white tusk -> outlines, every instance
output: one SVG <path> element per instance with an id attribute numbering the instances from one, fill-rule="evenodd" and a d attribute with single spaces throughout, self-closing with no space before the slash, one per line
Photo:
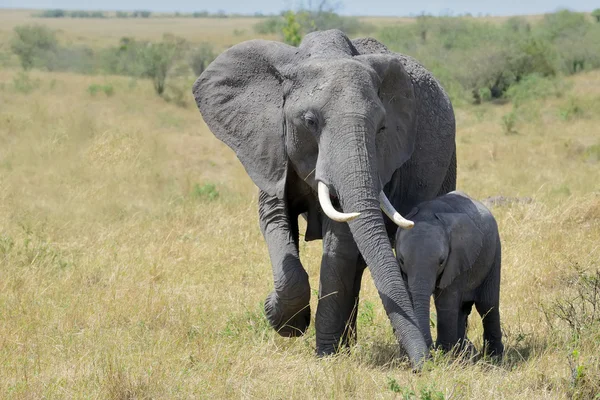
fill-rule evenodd
<path id="1" fill-rule="evenodd" d="M 346 222 L 350 221 L 354 219 L 360 215 L 360 213 L 342 213 L 336 210 L 333 206 L 331 202 L 329 188 L 323 182 L 319 181 L 318 184 L 318 196 L 320 204 L 325 214 L 331 219 L 338 222 Z"/>
<path id="2" fill-rule="evenodd" d="M 389 200 L 385 194 L 382 189 L 380 193 L 379 197 L 381 208 L 383 211 L 395 224 L 404 229 L 410 229 L 414 227 L 414 222 L 406 219 L 396 211 L 394 207 Z"/>

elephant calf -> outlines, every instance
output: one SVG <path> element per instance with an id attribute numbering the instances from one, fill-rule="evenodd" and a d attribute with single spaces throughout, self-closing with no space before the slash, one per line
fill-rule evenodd
<path id="1" fill-rule="evenodd" d="M 433 293 L 437 314 L 437 345 L 449 351 L 457 344 L 470 345 L 466 337 L 467 318 L 474 303 L 483 320 L 484 334 L 484 344 L 488 355 L 501 358 L 504 349 L 500 327 L 499 298 L 501 267 L 501 247 L 497 224 L 491 212 L 481 203 L 458 191 L 454 191 L 430 201 L 420 203 L 407 217 L 416 222 L 412 230 L 398 230 L 396 237 L 396 254 L 405 282 L 408 286 L 418 323 L 428 346 L 433 345 L 429 324 L 430 297 Z"/>

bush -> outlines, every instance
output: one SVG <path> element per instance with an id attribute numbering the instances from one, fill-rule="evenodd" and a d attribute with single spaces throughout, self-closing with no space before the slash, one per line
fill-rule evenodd
<path id="1" fill-rule="evenodd" d="M 137 10 L 132 13 L 132 17 L 137 18 L 148 18 L 151 16 L 151 12 L 146 10 Z"/>
<path id="2" fill-rule="evenodd" d="M 87 89 L 90 94 L 90 95 L 95 96 L 96 94 L 103 91 L 108 98 L 114 94 L 114 89 L 112 85 L 110 84 L 101 85 L 99 84 L 92 84 Z"/>
<path id="3" fill-rule="evenodd" d="M 568 328 L 571 337 L 577 340 L 584 331 L 596 332 L 600 325 L 600 270 L 588 272 L 577 266 L 574 267 L 575 276 L 568 281 L 569 290 L 565 292 L 564 296 L 556 300 L 549 306 L 543 308 L 546 318 L 548 324 L 551 329 L 556 330 L 561 325 Z"/>
<path id="4" fill-rule="evenodd" d="M 276 34 L 282 32 L 282 30 L 284 23 L 283 19 L 278 16 L 276 17 L 270 17 L 261 22 L 255 24 L 253 28 L 256 33 L 264 35 L 269 34 Z"/>
<path id="5" fill-rule="evenodd" d="M 593 11 L 591 15 L 596 19 L 596 22 L 600 23 L 600 8 L 598 8 Z"/>
<path id="6" fill-rule="evenodd" d="M 100 52 L 99 57 L 100 66 L 103 71 L 109 74 L 118 75 L 133 76 L 138 77 L 143 75 L 144 69 L 142 54 L 147 43 L 145 42 L 140 42 L 128 37 L 121 38 L 118 46 L 106 48 Z"/>
<path id="7" fill-rule="evenodd" d="M 186 45 L 184 40 L 173 36 L 165 35 L 163 41 L 158 43 L 148 43 L 141 48 L 140 57 L 141 55 L 141 64 L 143 68 L 142 76 L 151 78 L 153 82 L 155 90 L 158 95 L 162 95 L 165 89 L 165 85 L 168 71 L 182 55 Z"/>
<path id="8" fill-rule="evenodd" d="M 16 91 L 27 94 L 38 88 L 40 84 L 40 80 L 32 80 L 27 72 L 21 71 L 17 76 L 13 78 L 13 86 Z"/>
<path id="9" fill-rule="evenodd" d="M 129 17 L 129 13 L 124 11 L 116 11 L 116 14 L 115 14 L 117 18 L 127 18 Z"/>
<path id="10" fill-rule="evenodd" d="M 567 11 L 562 11 L 546 16 L 540 23 L 532 25 L 520 17 L 511 18 L 501 25 L 479 21 L 469 18 L 419 16 L 416 23 L 384 27 L 377 37 L 392 50 L 413 56 L 430 69 L 446 88 L 450 88 L 449 92 L 454 100 L 469 92 L 474 103 L 504 97 L 510 87 L 532 74 L 542 77 L 552 77 L 559 73 L 570 74 L 589 69 L 600 68 L 600 24 L 591 23 L 584 14 Z"/>
<path id="11" fill-rule="evenodd" d="M 105 14 L 101 11 L 92 11 L 90 12 L 86 11 L 79 10 L 75 11 L 71 11 L 68 15 L 72 18 L 106 18 Z"/>
<path id="12" fill-rule="evenodd" d="M 202 43 L 188 54 L 188 59 L 189 65 L 196 76 L 199 76 L 204 70 L 216 57 L 212 45 L 208 43 Z"/>
<path id="13" fill-rule="evenodd" d="M 67 71 L 85 74 L 90 74 L 98 72 L 97 57 L 93 50 L 86 46 L 75 46 L 71 47 L 60 47 L 49 57 L 44 60 L 45 65 L 37 65 L 35 67 L 44 68 L 50 71 Z"/>
<path id="14" fill-rule="evenodd" d="M 37 15 L 38 17 L 45 18 L 61 18 L 66 16 L 67 14 L 65 10 L 59 9 L 51 9 L 49 10 L 45 10 L 38 14 Z"/>
<path id="15" fill-rule="evenodd" d="M 326 0 L 321 2 L 317 9 L 309 9 L 303 8 L 297 11 L 287 10 L 279 17 L 270 17 L 263 21 L 255 24 L 254 29 L 257 34 L 271 34 L 280 33 L 286 43 L 296 46 L 301 42 L 303 36 L 310 32 L 337 29 L 341 30 L 348 35 L 354 35 L 360 32 L 364 34 L 368 34 L 374 31 L 375 27 L 370 24 L 361 23 L 357 18 L 341 16 L 334 11 L 336 7 L 331 5 Z"/>
<path id="16" fill-rule="evenodd" d="M 600 24 L 587 24 L 586 29 L 574 31 L 569 34 L 561 35 L 555 42 L 556 50 L 558 54 L 557 61 L 557 69 L 568 75 L 577 73 L 586 70 L 600 68 Z"/>
<path id="17" fill-rule="evenodd" d="M 15 35 L 11 42 L 11 50 L 19 57 L 22 67 L 26 70 L 32 68 L 40 60 L 52 58 L 58 47 L 58 42 L 54 32 L 45 26 L 35 25 L 28 25 L 26 26 L 18 26 L 14 28 Z"/>
<path id="18" fill-rule="evenodd" d="M 517 83 L 509 88 L 506 93 L 506 97 L 511 100 L 516 107 L 517 107 L 527 102 L 542 99 L 549 97 L 560 97 L 567 91 L 568 87 L 565 81 L 555 78 L 546 78 L 541 75 L 535 73 L 526 76 Z"/>
<path id="19" fill-rule="evenodd" d="M 192 190 L 192 197 L 202 200 L 206 200 L 211 201 L 215 200 L 219 197 L 219 193 L 217 189 L 215 184 L 209 183 L 204 184 L 200 185 L 196 183 Z"/>
<path id="20" fill-rule="evenodd" d="M 284 23 L 282 27 L 283 40 L 286 43 L 293 46 L 297 46 L 301 43 L 302 37 L 302 27 L 295 13 L 289 10 L 285 15 Z"/>

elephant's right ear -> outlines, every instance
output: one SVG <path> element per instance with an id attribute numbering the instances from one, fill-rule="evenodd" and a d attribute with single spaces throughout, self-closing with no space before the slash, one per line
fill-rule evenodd
<path id="1" fill-rule="evenodd" d="M 198 107 L 205 122 L 216 137 L 232 148 L 255 184 L 262 190 L 270 195 L 282 198 L 284 194 L 287 165 L 287 157 L 284 144 L 283 91 L 283 78 L 279 70 L 293 59 L 296 49 L 282 43 L 259 40 L 252 40 L 233 46 L 214 60 L 195 82 L 193 92 Z"/>
<path id="2" fill-rule="evenodd" d="M 449 237 L 449 252 L 445 267 L 440 279 L 439 288 L 443 289 L 447 287 L 459 276 L 472 268 L 475 262 L 478 258 L 483 246 L 483 233 L 475 224 L 471 218 L 465 213 L 436 213 L 435 215 L 444 225 Z"/>

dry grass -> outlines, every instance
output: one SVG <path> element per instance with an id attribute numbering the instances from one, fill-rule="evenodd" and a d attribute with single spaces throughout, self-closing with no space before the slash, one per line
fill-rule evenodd
<path id="1" fill-rule="evenodd" d="M 160 40 L 165 32 L 184 37 L 193 43 L 206 42 L 213 43 L 216 47 L 225 48 L 242 41 L 259 37 L 266 39 L 277 39 L 272 35 L 258 35 L 254 32 L 253 26 L 262 19 L 253 17 L 241 18 L 178 18 L 162 17 L 126 19 L 126 20 L 114 18 L 104 19 L 60 18 L 38 18 L 31 16 L 37 11 L 31 10 L 22 10 L 0 9 L 0 42 L 9 38 L 15 26 L 26 24 L 42 24 L 59 31 L 61 41 L 69 43 L 99 46 L 115 45 L 121 37 L 127 36 L 139 39 L 154 40 Z M 413 23 L 416 18 L 402 17 L 360 17 L 361 21 L 371 24 L 378 28 L 394 24 Z M 506 21 L 507 17 L 482 17 L 481 19 L 500 23 Z M 535 22 L 541 19 L 541 15 L 525 16 L 530 21 Z"/>
<path id="2" fill-rule="evenodd" d="M 398 354 L 390 327 L 370 278 L 365 278 L 359 310 L 359 342 L 350 353 L 318 361 L 314 356 L 314 329 L 301 339 L 280 339 L 262 316 L 262 301 L 273 286 L 268 255 L 257 225 L 256 190 L 232 152 L 212 136 L 194 107 L 178 108 L 155 96 L 149 82 L 119 77 L 92 77 L 66 74 L 33 72 L 30 79 L 40 79 L 33 92 L 23 93 L 13 85 L 17 70 L 0 70 L 0 394 L 1 398 L 400 398 L 410 390 L 423 398 L 481 398 L 592 398 L 600 389 L 595 378 L 600 375 L 600 337 L 591 331 L 574 343 L 567 328 L 555 320 L 556 330 L 550 330 L 541 307 L 568 295 L 573 289 L 574 265 L 590 270 L 600 267 L 600 212 L 598 111 L 600 103 L 600 72 L 576 76 L 570 95 L 538 104 L 534 117 L 524 116 L 517 125 L 517 135 L 504 135 L 500 117 L 510 111 L 510 105 L 489 105 L 458 109 L 459 188 L 479 198 L 496 195 L 532 197 L 534 202 L 495 207 L 504 246 L 501 311 L 507 350 L 505 363 L 497 366 L 481 362 L 470 366 L 439 357 L 421 374 L 412 374 Z M 302 243 L 301 253 L 314 289 L 318 288 L 320 242 Z M 561 110 L 569 105 L 570 96 L 578 100 L 582 111 L 568 121 L 561 118 Z M 115 95 L 88 94 L 87 87 L 93 83 L 113 85 Z M 469 335 L 480 346 L 481 323 L 472 317 Z M 575 379 L 571 373 L 581 367 L 583 377 Z"/>
<path id="3" fill-rule="evenodd" d="M 33 10 L 0 10 L 0 40 L 8 39 L 15 26 L 26 24 L 41 24 L 58 31 L 62 42 L 77 44 L 85 44 L 99 47 L 117 44 L 120 38 L 126 36 L 142 40 L 160 40 L 165 32 L 184 37 L 193 43 L 206 42 L 212 43 L 217 47 L 227 47 L 242 41 L 258 37 L 252 27 L 261 20 L 257 18 L 167 18 L 130 18 L 125 20 L 116 18 L 97 19 L 85 18 L 40 18 L 32 17 Z M 275 39 L 269 35 L 261 37 L 267 39 Z"/>

